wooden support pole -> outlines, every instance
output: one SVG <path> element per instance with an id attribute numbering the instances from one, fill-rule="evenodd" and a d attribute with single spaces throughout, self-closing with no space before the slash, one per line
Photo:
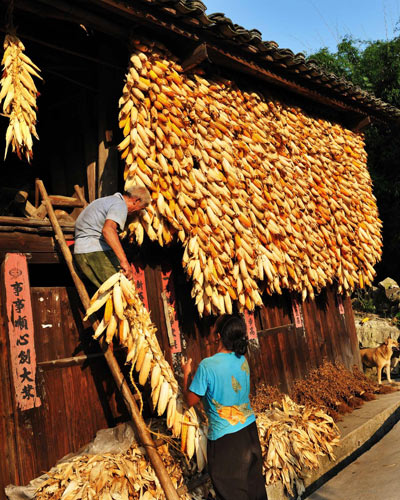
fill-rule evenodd
<path id="1" fill-rule="evenodd" d="M 49 201 L 51 202 L 52 206 L 73 207 L 78 207 L 82 208 L 85 206 L 83 202 L 81 200 L 74 197 L 71 197 L 59 195 L 49 195 Z"/>
<path id="2" fill-rule="evenodd" d="M 88 205 L 88 204 L 84 196 L 84 191 L 83 187 L 82 187 L 77 184 L 73 186 L 75 187 L 74 188 L 77 199 L 79 199 L 82 203 L 84 208 L 85 207 Z"/>
<path id="3" fill-rule="evenodd" d="M 207 47 L 207 43 L 202 43 L 194 49 L 191 55 L 184 60 L 181 65 L 185 73 L 189 71 L 200 64 L 204 61 L 208 59 Z"/>
<path id="4" fill-rule="evenodd" d="M 51 223 L 48 220 L 34 219 L 20 217 L 0 216 L 0 224 L 5 225 L 15 226 L 32 227 L 46 227 L 50 228 Z M 74 225 L 72 224 L 63 224 L 67 230 L 74 230 Z"/>
<path id="5" fill-rule="evenodd" d="M 113 353 L 109 348 L 104 339 L 100 339 L 100 344 L 116 384 L 126 403 L 131 417 L 137 431 L 138 436 L 146 451 L 166 496 L 167 500 L 179 500 L 179 496 L 171 480 L 158 452 L 132 394 Z M 76 272 L 73 262 L 73 258 L 70 250 L 66 243 L 63 233 L 57 219 L 42 180 L 36 180 L 36 184 L 40 192 L 44 204 L 45 204 L 49 218 L 53 226 L 56 238 L 68 267 L 82 303 L 86 310 L 90 304 L 90 298 L 83 283 Z M 96 321 L 93 324 L 93 329 L 97 327 L 100 322 Z"/>

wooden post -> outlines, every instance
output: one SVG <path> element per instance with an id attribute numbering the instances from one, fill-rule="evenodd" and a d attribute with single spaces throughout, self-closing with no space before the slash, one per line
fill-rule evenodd
<path id="1" fill-rule="evenodd" d="M 149 457 L 151 463 L 157 475 L 161 485 L 164 490 L 167 500 L 178 500 L 179 496 L 157 451 L 155 443 L 153 441 L 132 394 L 115 357 L 105 341 L 101 339 L 100 344 L 116 384 L 126 403 L 139 437 Z M 43 183 L 41 180 L 36 180 L 36 184 L 40 192 L 43 202 L 46 207 L 48 215 L 54 229 L 56 239 L 59 245 L 69 269 L 80 298 L 85 309 L 89 308 L 90 302 L 90 298 L 83 283 L 76 272 L 73 262 L 73 258 L 70 250 L 66 243 L 62 230 L 55 215 L 54 211 Z M 92 328 L 96 328 L 99 322 L 95 321 Z"/>
<path id="2" fill-rule="evenodd" d="M 118 191 L 118 151 L 109 141 L 112 128 L 116 121 L 115 108 L 116 103 L 113 103 L 113 89 L 117 88 L 115 81 L 116 70 L 102 66 L 98 66 L 98 144 L 97 167 L 97 193 L 99 197 L 111 195 Z M 105 58 L 109 57 L 112 58 L 112 49 L 104 43 L 99 45 L 99 49 Z"/>
<path id="3" fill-rule="evenodd" d="M 84 208 L 85 207 L 88 205 L 88 204 L 84 196 L 84 192 L 83 187 L 80 186 L 76 184 L 75 186 L 74 184 L 74 188 L 77 199 L 79 199 L 82 203 Z"/>

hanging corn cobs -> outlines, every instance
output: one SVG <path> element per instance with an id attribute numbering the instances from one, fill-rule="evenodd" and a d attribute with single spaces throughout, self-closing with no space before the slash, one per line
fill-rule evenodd
<path id="1" fill-rule="evenodd" d="M 191 459 L 195 452 L 199 471 L 204 468 L 206 461 L 206 435 L 199 423 L 194 408 L 185 409 L 182 396 L 173 372 L 170 366 L 164 357 L 155 334 L 156 329 L 133 284 L 120 272 L 115 274 L 102 284 L 91 300 L 91 304 L 86 313 L 85 320 L 104 305 L 104 315 L 94 334 L 94 338 L 98 338 L 105 332 L 106 343 L 110 343 L 115 336 L 120 344 L 127 348 L 127 361 L 139 374 L 139 383 L 143 386 L 150 377 L 151 383 L 153 407 L 161 417 L 166 412 L 166 422 L 174 437 L 181 439 L 181 450 Z"/>
<path id="2" fill-rule="evenodd" d="M 289 107 L 256 93 L 243 91 L 232 82 L 220 78 L 206 79 L 197 75 L 181 74 L 181 68 L 165 49 L 152 43 L 144 44 L 137 41 L 132 54 L 120 104 L 119 123 L 125 138 L 118 146 L 125 163 L 125 184 L 143 184 L 151 191 L 153 203 L 130 224 L 129 231 L 141 245 L 145 232 L 151 240 L 167 246 L 176 236 L 184 245 L 183 267 L 193 283 L 192 294 L 200 315 L 231 313 L 234 300 L 238 302 L 239 312 L 262 304 L 258 283 L 264 280 L 268 294 L 282 293 L 282 287 L 301 293 L 303 300 L 335 281 L 341 294 L 370 284 L 375 273 L 373 266 L 381 256 L 380 222 L 368 172 L 362 137 L 326 120 L 313 118 L 297 107 Z"/>
<path id="3" fill-rule="evenodd" d="M 20 159 L 25 157 L 29 163 L 33 156 L 32 149 L 33 144 L 32 135 L 39 139 L 35 128 L 36 122 L 36 100 L 38 92 L 32 77 L 43 78 L 39 75 L 40 70 L 24 52 L 25 48 L 23 44 L 16 36 L 7 34 L 4 41 L 3 70 L 1 82 L 0 102 L 4 100 L 3 105 L 3 111 L 10 119 L 6 134 L 5 160 L 7 153 L 10 144 Z"/>

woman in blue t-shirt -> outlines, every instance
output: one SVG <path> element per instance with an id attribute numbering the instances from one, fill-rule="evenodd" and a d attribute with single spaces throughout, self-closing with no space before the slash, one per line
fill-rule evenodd
<path id="1" fill-rule="evenodd" d="M 244 354 L 247 349 L 246 324 L 241 318 L 231 315 L 226 315 L 219 317 L 208 338 L 217 345 L 217 354 L 202 360 L 188 389 L 188 379 L 191 372 L 191 359 L 182 362 L 184 391 L 185 398 L 189 406 L 193 406 L 201 400 L 207 414 L 209 423 L 207 451 L 208 459 L 208 469 L 218 500 L 267 500 L 265 482 L 262 472 L 262 456 L 254 414 L 249 403 L 250 379 L 249 367 Z"/>

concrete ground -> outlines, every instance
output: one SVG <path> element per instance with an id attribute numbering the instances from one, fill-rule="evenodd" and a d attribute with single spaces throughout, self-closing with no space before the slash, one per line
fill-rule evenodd
<path id="1" fill-rule="evenodd" d="M 400 422 L 398 422 L 382 439 L 371 448 L 315 492 L 306 498 L 312 500 L 400 500 Z"/>

